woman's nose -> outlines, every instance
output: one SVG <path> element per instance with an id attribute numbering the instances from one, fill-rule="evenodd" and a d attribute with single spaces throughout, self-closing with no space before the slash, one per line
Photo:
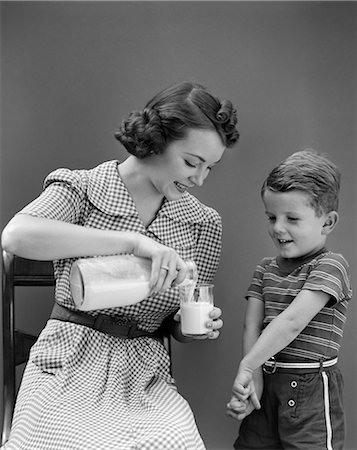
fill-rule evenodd
<path id="1" fill-rule="evenodd" d="M 199 170 L 196 174 L 190 177 L 191 181 L 197 186 L 202 186 L 208 174 L 207 172 L 203 170 Z"/>

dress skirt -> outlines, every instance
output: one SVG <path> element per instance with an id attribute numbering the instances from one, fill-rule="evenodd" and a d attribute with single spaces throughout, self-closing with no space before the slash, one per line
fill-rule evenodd
<path id="1" fill-rule="evenodd" d="M 50 319 L 32 349 L 29 361 L 25 370 L 16 405 L 10 438 L 3 448 L 7 450 L 188 450 L 205 450 L 204 445 L 197 429 L 191 409 L 185 399 L 178 393 L 170 371 L 170 359 L 162 343 L 150 337 L 141 337 L 133 339 L 120 339 L 80 325 Z"/>

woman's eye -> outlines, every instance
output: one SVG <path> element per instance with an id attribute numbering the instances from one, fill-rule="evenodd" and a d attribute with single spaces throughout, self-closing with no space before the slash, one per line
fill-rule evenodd
<path id="1" fill-rule="evenodd" d="M 197 166 L 195 165 L 190 163 L 189 161 L 185 160 L 186 165 L 192 168 L 195 168 Z"/>
<path id="2" fill-rule="evenodd" d="M 270 216 L 267 216 L 268 222 L 274 222 L 275 220 L 275 218 Z"/>
<path id="3" fill-rule="evenodd" d="M 292 222 L 295 222 L 299 220 L 298 218 L 294 217 L 289 217 L 288 220 Z"/>

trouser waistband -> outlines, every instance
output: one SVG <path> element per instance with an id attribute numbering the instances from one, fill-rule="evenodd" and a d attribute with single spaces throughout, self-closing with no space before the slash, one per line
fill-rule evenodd
<path id="1" fill-rule="evenodd" d="M 266 361 L 263 366 L 263 370 L 265 373 L 272 374 L 278 369 L 319 369 L 331 367 L 338 363 L 338 357 L 326 361 L 306 362 L 300 362 L 296 363 L 292 362 L 282 362 L 276 361 L 274 357 L 273 357 Z"/>
<path id="2" fill-rule="evenodd" d="M 154 332 L 150 332 L 137 328 L 137 322 L 133 321 L 122 323 L 108 315 L 104 314 L 98 314 L 97 316 L 93 316 L 87 313 L 79 311 L 74 311 L 56 303 L 55 304 L 51 314 L 50 319 L 54 319 L 79 324 L 94 329 L 103 333 L 115 336 L 124 339 L 133 339 L 133 338 L 146 336 L 158 339 L 162 338 L 161 334 L 158 331 Z"/>

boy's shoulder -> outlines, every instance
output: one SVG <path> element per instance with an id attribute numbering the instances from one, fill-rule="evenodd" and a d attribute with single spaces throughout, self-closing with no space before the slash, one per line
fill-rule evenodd
<path id="1" fill-rule="evenodd" d="M 318 255 L 302 259 L 290 260 L 286 260 L 278 256 L 267 256 L 262 258 L 256 266 L 256 270 L 260 272 L 272 271 L 277 274 L 286 275 L 297 272 L 309 272 L 319 267 L 328 269 L 328 266 L 344 271 L 349 272 L 349 265 L 346 259 L 342 254 L 330 251 L 326 249 L 326 250 L 319 254 Z"/>
<path id="2" fill-rule="evenodd" d="M 262 258 L 258 264 L 259 265 L 264 266 L 262 267 L 272 264 L 276 264 L 277 260 L 277 257 L 275 256 L 266 256 Z"/>
<path id="3" fill-rule="evenodd" d="M 278 267 L 277 260 L 278 259 L 274 256 L 266 256 L 262 258 L 256 266 L 256 269 L 265 271 L 268 267 Z"/>
<path id="4" fill-rule="evenodd" d="M 317 256 L 317 257 L 312 261 L 317 263 L 315 264 L 328 263 L 335 263 L 339 264 L 348 268 L 349 264 L 345 257 L 340 253 L 338 253 L 330 251 L 327 251 Z"/>

